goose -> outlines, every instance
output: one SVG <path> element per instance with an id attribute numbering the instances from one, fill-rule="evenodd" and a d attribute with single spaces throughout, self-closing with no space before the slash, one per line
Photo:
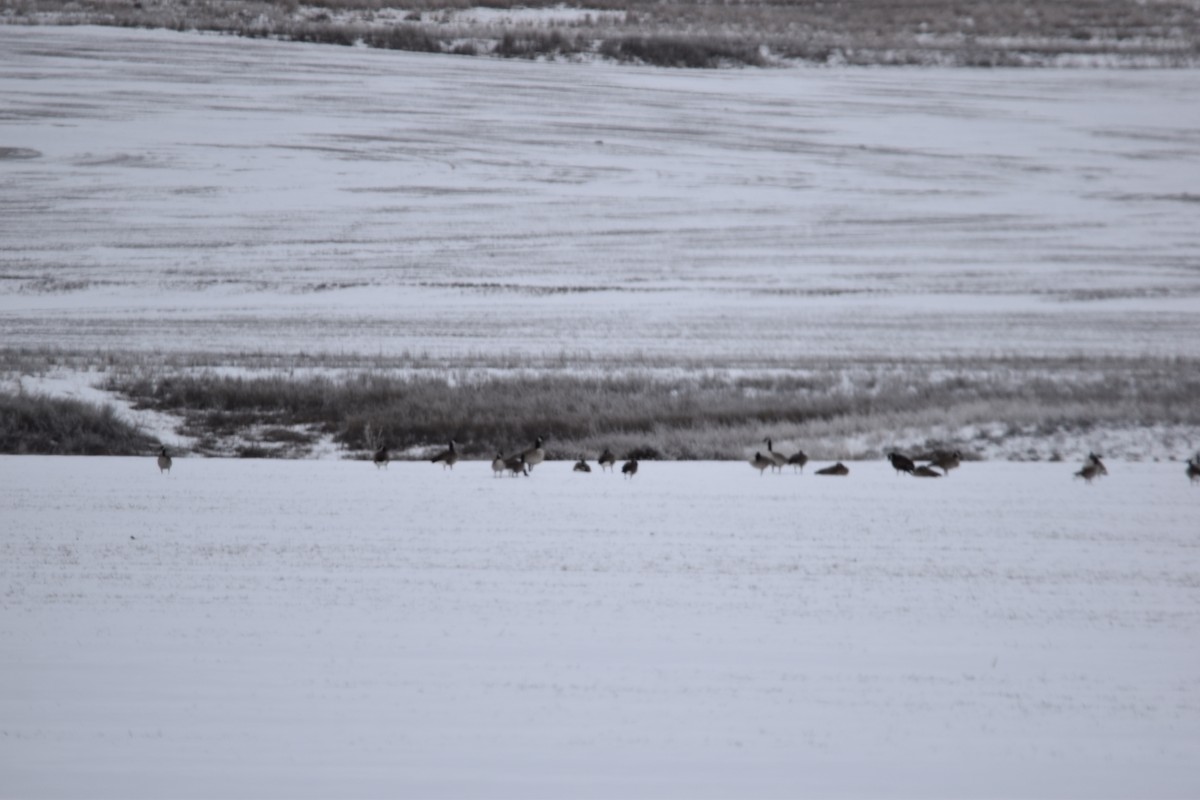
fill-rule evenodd
<path id="1" fill-rule="evenodd" d="M 492 469 L 495 477 L 501 476 L 506 469 L 506 462 L 503 454 L 498 452 L 492 462 Z"/>
<path id="2" fill-rule="evenodd" d="M 766 443 L 768 452 L 767 457 L 771 462 L 772 469 L 777 469 L 781 471 L 783 466 L 787 464 L 788 458 L 783 454 L 773 450 L 772 440 L 769 437 L 763 440 Z"/>
<path id="3" fill-rule="evenodd" d="M 1187 462 L 1186 473 L 1191 482 L 1194 483 L 1200 481 L 1200 453 L 1195 457 Z"/>
<path id="4" fill-rule="evenodd" d="M 938 478 L 942 477 L 942 474 L 927 466 L 919 466 L 914 469 L 912 473 L 913 477 L 934 478 Z"/>
<path id="5" fill-rule="evenodd" d="M 448 467 L 452 469 L 457 462 L 459 457 L 455 447 L 456 443 L 454 439 L 450 439 L 448 445 L 448 449 L 437 454 L 431 461 L 431 463 L 441 463 L 444 469 Z"/>
<path id="6" fill-rule="evenodd" d="M 577 472 L 590 473 L 591 469 L 585 460 L 581 458 L 573 467 L 573 471 Z"/>
<path id="7" fill-rule="evenodd" d="M 1096 467 L 1098 476 L 1107 476 L 1108 472 L 1100 457 L 1094 453 L 1090 452 L 1087 458 L 1087 463 Z"/>
<path id="8" fill-rule="evenodd" d="M 1095 463 L 1088 463 L 1080 470 L 1073 475 L 1078 478 L 1083 478 L 1087 484 L 1090 484 L 1094 478 L 1101 474 L 1100 469 Z"/>
<path id="9" fill-rule="evenodd" d="M 898 474 L 905 471 L 911 475 L 915 468 L 914 462 L 908 457 L 896 452 L 890 452 L 886 456 Z"/>
<path id="10" fill-rule="evenodd" d="M 799 451 L 787 459 L 787 463 L 798 469 L 802 474 L 804 467 L 808 461 L 808 456 L 803 451 Z"/>
<path id="11" fill-rule="evenodd" d="M 386 446 L 382 446 L 373 454 L 373 462 L 377 468 L 387 468 L 390 458 L 388 450 Z"/>
<path id="12" fill-rule="evenodd" d="M 638 472 L 638 461 L 635 459 L 631 459 L 624 464 L 622 468 L 622 473 L 630 478 L 631 478 Z"/>
<path id="13" fill-rule="evenodd" d="M 760 472 L 760 477 L 768 467 L 773 467 L 773 462 L 769 459 L 761 454 L 761 452 L 756 451 L 753 458 L 749 462 L 751 466 Z"/>
<path id="14" fill-rule="evenodd" d="M 958 450 L 952 451 L 936 450 L 925 458 L 920 460 L 929 461 L 930 465 L 942 469 L 947 476 L 950 470 L 960 466 L 961 454 Z"/>
<path id="15" fill-rule="evenodd" d="M 510 472 L 512 477 L 519 475 L 529 476 L 529 472 L 523 456 L 519 454 L 504 460 L 505 469 Z"/>
<path id="16" fill-rule="evenodd" d="M 172 465 L 172 459 L 165 445 L 161 447 L 157 457 L 157 465 L 160 469 L 160 473 L 169 473 Z"/>
<path id="17" fill-rule="evenodd" d="M 524 462 L 530 470 L 545 460 L 545 452 L 542 447 L 544 437 L 538 436 L 533 446 L 521 454 Z"/>
<path id="18" fill-rule="evenodd" d="M 610 449 L 606 447 L 599 457 L 598 462 L 601 468 L 610 470 L 614 469 L 616 458 Z"/>
<path id="19" fill-rule="evenodd" d="M 816 471 L 816 475 L 821 475 L 844 476 L 849 474 L 849 470 L 842 462 L 837 462 L 836 464 Z"/>

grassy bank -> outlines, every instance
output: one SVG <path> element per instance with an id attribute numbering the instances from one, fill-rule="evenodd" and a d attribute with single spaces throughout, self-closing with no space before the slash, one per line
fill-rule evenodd
<path id="1" fill-rule="evenodd" d="M 394 6 L 375 0 L 314 0 L 310 3 L 227 0 L 176 2 L 168 0 L 22 0 L 7 4 L 2 19 L 11 22 L 48 22 L 212 31 L 241 36 L 430 52 L 526 58 L 593 58 L 676 67 L 760 66 L 784 62 L 855 64 L 932 64 L 956 66 L 1020 66 L 1098 62 L 1112 65 L 1189 66 L 1200 60 L 1200 6 L 1181 0 L 1135 3 L 1122 0 L 1081 0 L 1035 5 L 1015 0 L 929 0 L 917 4 L 870 0 L 852 3 L 764 0 L 716 4 L 698 1 L 601 0 L 572 8 L 551 0 L 488 0 L 479 4 L 462 0 L 419 0 Z"/>
<path id="2" fill-rule="evenodd" d="M 36 394 L 16 394 L 0 393 L 0 452 L 8 454 L 94 455 L 139 455 L 152 452 L 158 442 L 120 418 L 112 406 L 94 404 L 73 399 L 52 397 Z"/>
<path id="3" fill-rule="evenodd" d="M 768 435 L 787 448 L 804 447 L 811 455 L 832 458 L 876 458 L 892 447 L 962 446 L 1014 437 L 1060 441 L 1066 449 L 1093 430 L 1161 426 L 1200 427 L 1200 364 L 1175 360 L 1123 360 L 1078 362 L 1023 359 L 988 363 L 880 364 L 755 373 L 716 371 L 671 374 L 642 371 L 611 373 L 519 371 L 499 374 L 462 371 L 398 375 L 385 371 L 348 371 L 336 374 L 231 374 L 208 370 L 119 369 L 110 371 L 104 385 L 140 406 L 177 415 L 201 452 L 283 455 L 327 435 L 350 452 L 365 452 L 383 443 L 414 458 L 454 437 L 469 458 L 524 448 L 537 436 L 545 437 L 550 458 L 577 458 L 610 446 L 619 453 L 671 459 L 741 459 Z"/>

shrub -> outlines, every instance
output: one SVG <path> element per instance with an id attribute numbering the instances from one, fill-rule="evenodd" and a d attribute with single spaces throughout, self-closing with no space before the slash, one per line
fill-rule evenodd
<path id="1" fill-rule="evenodd" d="M 160 443 L 120 417 L 111 405 L 98 405 L 74 399 L 28 394 L 0 394 L 0 452 L 14 454 L 91 455 L 137 455 L 151 452 Z"/>
<path id="2" fill-rule="evenodd" d="M 654 36 L 628 36 L 607 39 L 601 44 L 600 51 L 602 55 L 620 61 L 636 61 L 655 66 L 693 68 L 712 68 L 730 64 L 761 66 L 765 63 L 758 43 L 713 37 L 696 37 L 673 35 L 658 35 Z"/>
<path id="3" fill-rule="evenodd" d="M 377 29 L 369 29 L 362 33 L 362 41 L 368 46 L 377 48 L 417 52 L 442 52 L 441 42 L 417 25 L 397 25 L 392 27 Z"/>

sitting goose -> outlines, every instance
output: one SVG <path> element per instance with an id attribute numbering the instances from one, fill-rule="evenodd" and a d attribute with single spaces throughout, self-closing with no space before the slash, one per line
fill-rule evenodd
<path id="1" fill-rule="evenodd" d="M 822 475 L 843 476 L 848 475 L 849 470 L 842 462 L 837 462 L 836 464 L 816 471 L 816 475 Z"/>
<path id="2" fill-rule="evenodd" d="M 585 460 L 581 458 L 573 467 L 573 471 L 577 472 L 590 473 L 591 469 Z"/>
<path id="3" fill-rule="evenodd" d="M 930 462 L 930 465 L 942 469 L 947 476 L 950 470 L 960 466 L 961 458 L 961 454 L 958 450 L 952 451 L 945 451 L 939 450 L 934 452 L 926 460 Z"/>

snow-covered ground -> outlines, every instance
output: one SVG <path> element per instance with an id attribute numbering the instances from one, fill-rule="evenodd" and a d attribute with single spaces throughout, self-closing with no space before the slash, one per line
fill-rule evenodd
<path id="1" fill-rule="evenodd" d="M 148 351 L 491 355 L 579 353 L 626 359 L 706 356 L 717 366 L 770 359 L 1042 355 L 1200 355 L 1200 203 L 1200 85 L 1192 71 L 1055 71 L 878 69 L 675 71 L 593 64 L 538 64 L 134 30 L 0 26 L 0 331 L 5 345 Z"/>
<path id="2" fill-rule="evenodd" d="M 569 463 L 543 463 L 531 478 L 493 479 L 488 464 L 466 461 L 450 472 L 427 464 L 395 464 L 383 471 L 363 462 L 180 460 L 162 477 L 150 459 L 0 458 L 0 797 L 354 797 L 1196 797 L 1200 788 L 1200 552 L 1195 521 L 1200 495 L 1177 464 L 1109 463 L 1110 476 L 1089 485 L 1072 478 L 1073 464 L 970 463 L 940 481 L 898 477 L 883 463 L 852 463 L 848 478 L 758 474 L 740 463 L 644 464 L 634 481 L 610 474 L 573 475 Z"/>

